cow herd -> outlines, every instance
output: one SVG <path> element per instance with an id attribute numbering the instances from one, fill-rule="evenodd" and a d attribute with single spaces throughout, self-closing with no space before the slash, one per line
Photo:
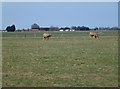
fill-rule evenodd
<path id="1" fill-rule="evenodd" d="M 95 32 L 90 32 L 89 35 L 90 38 L 99 38 L 98 34 Z M 47 33 L 44 33 L 43 35 L 43 39 L 50 39 L 48 38 L 52 37 L 52 35 Z"/>

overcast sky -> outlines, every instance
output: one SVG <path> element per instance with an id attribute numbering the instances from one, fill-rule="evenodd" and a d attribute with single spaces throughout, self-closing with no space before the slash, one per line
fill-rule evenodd
<path id="1" fill-rule="evenodd" d="M 87 26 L 91 28 L 94 27 L 111 27 L 118 26 L 118 3 L 116 2 L 73 2 L 43 2 L 45 3 L 39 2 L 3 2 L 2 5 L 2 28 L 4 29 L 9 25 L 15 24 L 17 29 L 30 28 L 32 24 L 36 23 L 41 27 L 45 27 L 54 26 L 63 27 L 70 26 L 68 27 L 75 26 Z"/>

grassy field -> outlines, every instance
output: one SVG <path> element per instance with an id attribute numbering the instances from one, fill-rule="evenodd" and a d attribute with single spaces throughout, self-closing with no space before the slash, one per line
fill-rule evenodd
<path id="1" fill-rule="evenodd" d="M 113 32 L 101 31 L 103 32 L 99 32 L 100 38 L 98 39 L 89 38 L 88 33 L 89 32 L 49 32 L 54 35 L 51 39 L 47 40 L 43 40 L 42 35 L 43 32 L 35 33 L 3 33 L 2 36 L 3 36 L 2 41 L 2 51 L 3 61 L 2 66 L 3 70 L 2 75 L 2 83 L 3 87 L 57 87 L 101 87 L 99 86 L 108 87 L 114 87 L 118 86 L 118 41 L 117 32 Z"/>

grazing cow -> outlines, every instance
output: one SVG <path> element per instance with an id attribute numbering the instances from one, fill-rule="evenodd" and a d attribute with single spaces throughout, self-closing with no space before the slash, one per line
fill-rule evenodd
<path id="1" fill-rule="evenodd" d="M 44 39 L 50 39 L 48 38 L 52 36 L 53 35 L 46 33 L 44 33 L 43 36 Z"/>
<path id="2" fill-rule="evenodd" d="M 90 32 L 89 34 L 90 38 L 99 38 L 98 34 L 95 32 Z"/>

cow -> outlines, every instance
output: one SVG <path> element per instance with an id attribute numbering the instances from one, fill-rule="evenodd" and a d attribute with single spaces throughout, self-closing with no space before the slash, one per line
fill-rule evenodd
<path id="1" fill-rule="evenodd" d="M 43 39 L 50 39 L 48 38 L 52 36 L 53 35 L 46 33 L 43 34 Z"/>
<path id="2" fill-rule="evenodd" d="M 90 38 L 99 38 L 98 34 L 95 32 L 90 32 L 89 34 Z"/>

